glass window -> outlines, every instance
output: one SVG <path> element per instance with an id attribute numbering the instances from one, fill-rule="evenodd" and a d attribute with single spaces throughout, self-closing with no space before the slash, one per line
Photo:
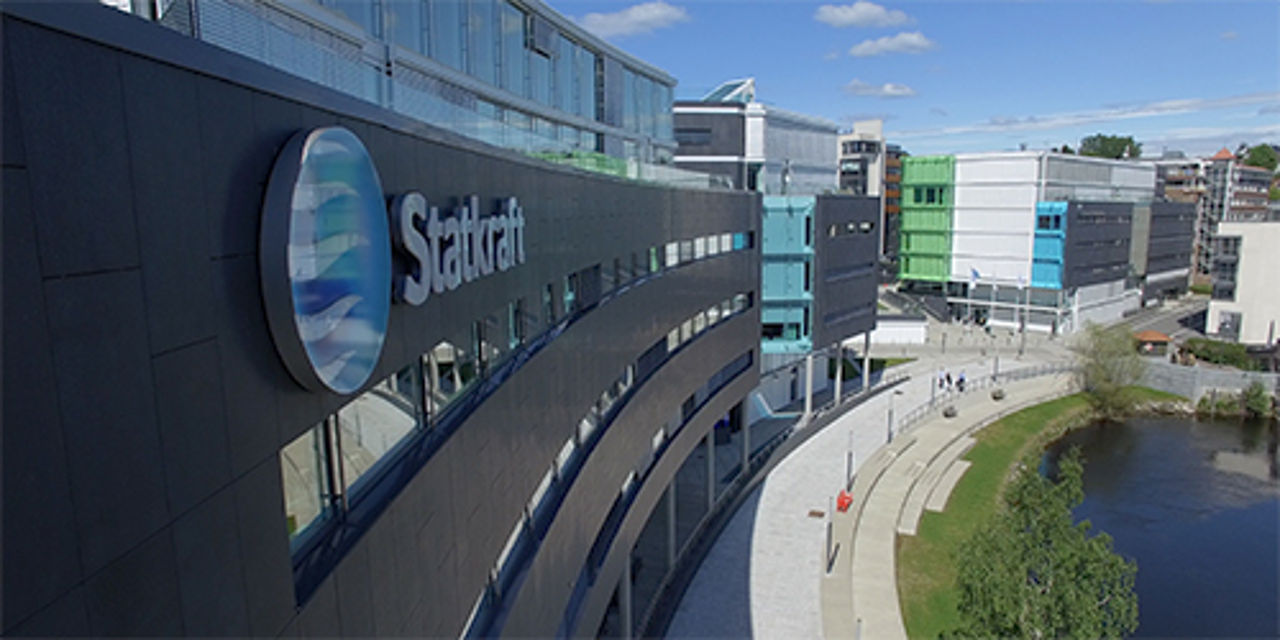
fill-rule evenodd
<path id="1" fill-rule="evenodd" d="M 720 248 L 722 252 L 734 251 L 732 235 L 733 234 L 725 233 L 720 235 Z"/>
<path id="2" fill-rule="evenodd" d="M 683 263 L 690 261 L 693 257 L 693 240 L 685 240 L 680 242 L 680 262 Z"/>
<path id="3" fill-rule="evenodd" d="M 496 12 L 496 0 L 471 0 L 468 21 L 469 42 L 468 63 L 471 75 L 491 85 L 497 85 L 497 40 L 495 36 L 498 31 Z"/>
<path id="4" fill-rule="evenodd" d="M 554 106 L 569 113 L 577 113 L 576 103 L 575 70 L 576 60 L 573 42 L 561 35 L 557 34 L 555 47 L 554 68 Z"/>
<path id="5" fill-rule="evenodd" d="M 578 115 L 594 121 L 597 116 L 596 102 L 597 84 L 597 58 L 595 54 L 582 47 L 576 47 L 577 63 L 575 71 L 577 76 L 578 98 Z M 590 147 L 595 148 L 594 143 Z"/>
<path id="6" fill-rule="evenodd" d="M 571 313 L 577 309 L 575 305 L 577 282 L 577 274 L 572 274 L 564 277 L 563 300 L 563 308 L 566 314 Z"/>
<path id="7" fill-rule="evenodd" d="M 505 112 L 505 120 L 507 124 L 506 147 L 527 152 L 532 149 L 532 118 L 526 114 L 508 108 Z"/>
<path id="8" fill-rule="evenodd" d="M 507 338 L 509 349 L 515 349 L 524 342 L 525 336 L 524 316 L 523 307 L 523 298 L 508 303 L 507 313 L 507 327 L 508 331 Z"/>
<path id="9" fill-rule="evenodd" d="M 525 13 L 509 3 L 503 3 L 500 8 L 501 42 L 502 88 L 521 96 L 528 96 L 525 81 L 528 56 L 525 46 Z"/>
<path id="10" fill-rule="evenodd" d="M 345 487 L 349 494 L 359 491 L 362 482 L 370 471 L 378 467 L 397 446 L 421 424 L 420 414 L 422 386 L 418 378 L 419 368 L 415 365 L 410 365 L 380 382 L 337 412 L 337 417 Z"/>
<path id="11" fill-rule="evenodd" d="M 707 256 L 706 240 L 702 237 L 694 239 L 694 259 L 701 259 Z"/>
<path id="12" fill-rule="evenodd" d="M 666 246 L 666 261 L 665 263 L 668 268 L 676 265 L 679 263 L 679 243 L 675 242 L 669 242 Z"/>
<path id="13" fill-rule="evenodd" d="M 544 322 L 547 327 L 554 325 L 556 320 L 555 307 L 554 285 L 549 283 L 544 286 L 542 297 Z"/>
<path id="14" fill-rule="evenodd" d="M 380 35 L 376 29 L 375 13 L 378 8 L 375 4 L 362 0 L 325 0 L 321 3 L 331 8 L 363 28 L 370 35 L 377 39 Z"/>
<path id="15" fill-rule="evenodd" d="M 681 333 L 681 342 L 687 342 L 694 336 L 693 325 L 693 320 L 690 319 L 683 322 L 680 327 Z"/>
<path id="16" fill-rule="evenodd" d="M 310 429 L 281 450 L 280 459 L 285 506 L 286 524 L 292 546 L 296 545 L 313 525 L 328 518 L 332 504 L 324 432 L 324 422 Z"/>
<path id="17" fill-rule="evenodd" d="M 431 38 L 430 47 L 433 59 L 458 70 L 466 69 L 463 65 L 464 46 L 463 42 L 464 16 L 465 7 L 462 0 L 430 0 L 431 12 Z"/>
<path id="18" fill-rule="evenodd" d="M 552 64 L 549 58 L 535 52 L 531 52 L 528 57 L 530 84 L 530 97 L 537 102 L 544 105 L 553 106 L 552 88 Z"/>
<path id="19" fill-rule="evenodd" d="M 707 325 L 707 320 L 705 314 L 700 312 L 693 317 L 693 331 L 695 335 L 700 333 L 706 329 Z"/>
<path id="20" fill-rule="evenodd" d="M 733 298 L 733 308 L 734 312 L 742 311 L 748 308 L 749 302 L 747 294 L 740 293 L 735 295 Z"/>
<path id="21" fill-rule="evenodd" d="M 739 250 L 747 248 L 746 237 L 746 233 L 733 233 L 733 250 Z"/>
<path id="22" fill-rule="evenodd" d="M 478 379 L 476 362 L 472 356 L 448 341 L 443 341 L 434 347 L 430 354 L 427 372 L 430 378 L 427 387 L 433 390 L 433 397 L 429 405 L 435 415 L 441 409 L 448 406 L 470 387 Z"/>
<path id="23" fill-rule="evenodd" d="M 623 74 L 623 128 L 629 131 L 634 131 L 638 130 L 637 123 L 635 81 L 636 77 L 634 73 L 628 69 L 624 69 Z"/>
<path id="24" fill-rule="evenodd" d="M 575 438 L 569 437 L 556 457 L 556 467 L 559 474 L 563 475 L 577 448 Z"/>
<path id="25" fill-rule="evenodd" d="M 406 0 L 399 2 L 392 2 L 388 7 L 388 28 L 395 43 L 411 51 L 419 53 L 424 53 L 424 20 L 425 2 L 421 0 Z"/>
<path id="26" fill-rule="evenodd" d="M 719 305 L 712 305 L 706 312 L 707 321 L 709 325 L 714 325 L 719 321 L 721 316 Z"/>
<path id="27" fill-rule="evenodd" d="M 679 329 L 677 328 L 669 331 L 667 338 L 667 349 L 668 353 L 674 352 L 676 348 L 680 345 L 680 338 Z"/>
<path id="28" fill-rule="evenodd" d="M 708 256 L 716 256 L 719 252 L 719 247 L 718 236 L 713 235 L 705 237 L 706 245 L 706 252 Z"/>

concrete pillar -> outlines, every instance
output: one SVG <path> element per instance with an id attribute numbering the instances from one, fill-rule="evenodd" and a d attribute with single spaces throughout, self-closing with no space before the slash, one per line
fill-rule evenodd
<path id="1" fill-rule="evenodd" d="M 677 516 L 676 499 L 676 484 L 677 478 L 673 477 L 668 487 L 666 499 L 667 505 L 667 572 L 671 571 L 675 566 L 678 548 L 676 520 Z"/>
<path id="2" fill-rule="evenodd" d="M 631 591 L 632 583 L 632 557 L 628 552 L 618 589 L 619 594 L 618 601 L 621 632 L 619 637 L 625 640 L 629 640 L 632 636 L 632 595 Z"/>
<path id="3" fill-rule="evenodd" d="M 836 353 L 836 359 L 834 383 L 834 404 L 838 406 L 840 402 L 841 396 L 843 361 L 843 349 L 841 344 L 837 342 L 835 351 Z"/>
<path id="4" fill-rule="evenodd" d="M 716 499 L 715 455 L 714 436 L 714 428 L 706 434 L 704 441 L 704 445 L 706 450 L 707 492 L 707 505 L 708 513 L 712 512 Z"/>
<path id="5" fill-rule="evenodd" d="M 864 334 L 864 352 L 861 391 L 866 392 L 870 387 L 869 379 L 871 375 L 870 348 L 871 350 L 871 334 L 868 332 Z"/>
<path id="6" fill-rule="evenodd" d="M 808 417 L 812 412 L 813 386 L 813 355 L 811 351 L 810 353 L 806 355 L 805 366 L 805 391 L 804 416 Z"/>
<path id="7" fill-rule="evenodd" d="M 748 468 L 750 457 L 750 434 L 749 425 L 742 419 L 741 408 L 743 403 L 739 403 L 731 414 L 731 421 L 736 417 L 742 436 L 742 452 L 741 473 L 745 473 Z"/>

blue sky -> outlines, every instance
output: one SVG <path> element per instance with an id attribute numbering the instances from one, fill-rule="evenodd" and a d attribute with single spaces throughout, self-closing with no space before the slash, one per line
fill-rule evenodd
<path id="1" fill-rule="evenodd" d="M 812 2 L 777 0 L 549 0 L 552 6 L 632 54 L 669 72 L 678 79 L 677 98 L 698 98 L 724 80 L 754 75 L 757 80 L 757 98 L 765 103 L 834 120 L 846 128 L 855 118 L 884 117 L 887 136 L 915 155 L 1079 144 L 1080 138 L 1096 132 L 1136 136 L 1147 156 L 1167 147 L 1201 155 L 1244 142 L 1280 142 L 1280 1 L 1220 2 L 1165 0 L 970 2 Z"/>

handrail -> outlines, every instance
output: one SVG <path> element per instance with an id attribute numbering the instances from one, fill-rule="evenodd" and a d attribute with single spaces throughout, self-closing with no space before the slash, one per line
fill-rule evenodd
<path id="1" fill-rule="evenodd" d="M 967 391 L 979 391 L 998 386 L 1004 383 L 1047 375 L 1074 372 L 1076 367 L 1069 363 L 1052 363 L 1015 369 L 990 376 L 982 376 L 966 382 Z M 954 398 L 951 391 L 947 391 L 944 395 L 940 395 L 918 405 L 898 419 L 893 427 L 895 435 L 905 433 L 938 410 L 949 404 Z"/>

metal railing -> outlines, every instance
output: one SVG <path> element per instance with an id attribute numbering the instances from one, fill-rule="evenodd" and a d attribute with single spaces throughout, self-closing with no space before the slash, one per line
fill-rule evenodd
<path id="1" fill-rule="evenodd" d="M 939 391 L 929 399 L 902 415 L 893 426 L 895 435 L 903 434 L 922 421 L 949 406 L 963 394 L 977 392 L 997 387 L 1010 382 L 1043 376 L 1074 372 L 1076 367 L 1073 363 L 1052 363 L 1030 367 L 1019 368 L 992 375 L 978 376 L 971 380 L 966 380 L 964 391 Z M 938 384 L 932 379 L 929 384 Z"/>
<path id="2" fill-rule="evenodd" d="M 846 395 L 837 403 L 834 398 L 824 404 L 766 441 L 750 454 L 745 472 L 737 474 L 708 513 L 698 524 L 678 553 L 676 562 L 660 584 L 655 596 L 638 619 L 641 637 L 662 637 L 688 585 L 718 536 L 740 506 L 773 467 L 813 435 L 855 406 L 910 379 L 909 373 L 898 373 L 875 381 L 869 389 Z"/>

